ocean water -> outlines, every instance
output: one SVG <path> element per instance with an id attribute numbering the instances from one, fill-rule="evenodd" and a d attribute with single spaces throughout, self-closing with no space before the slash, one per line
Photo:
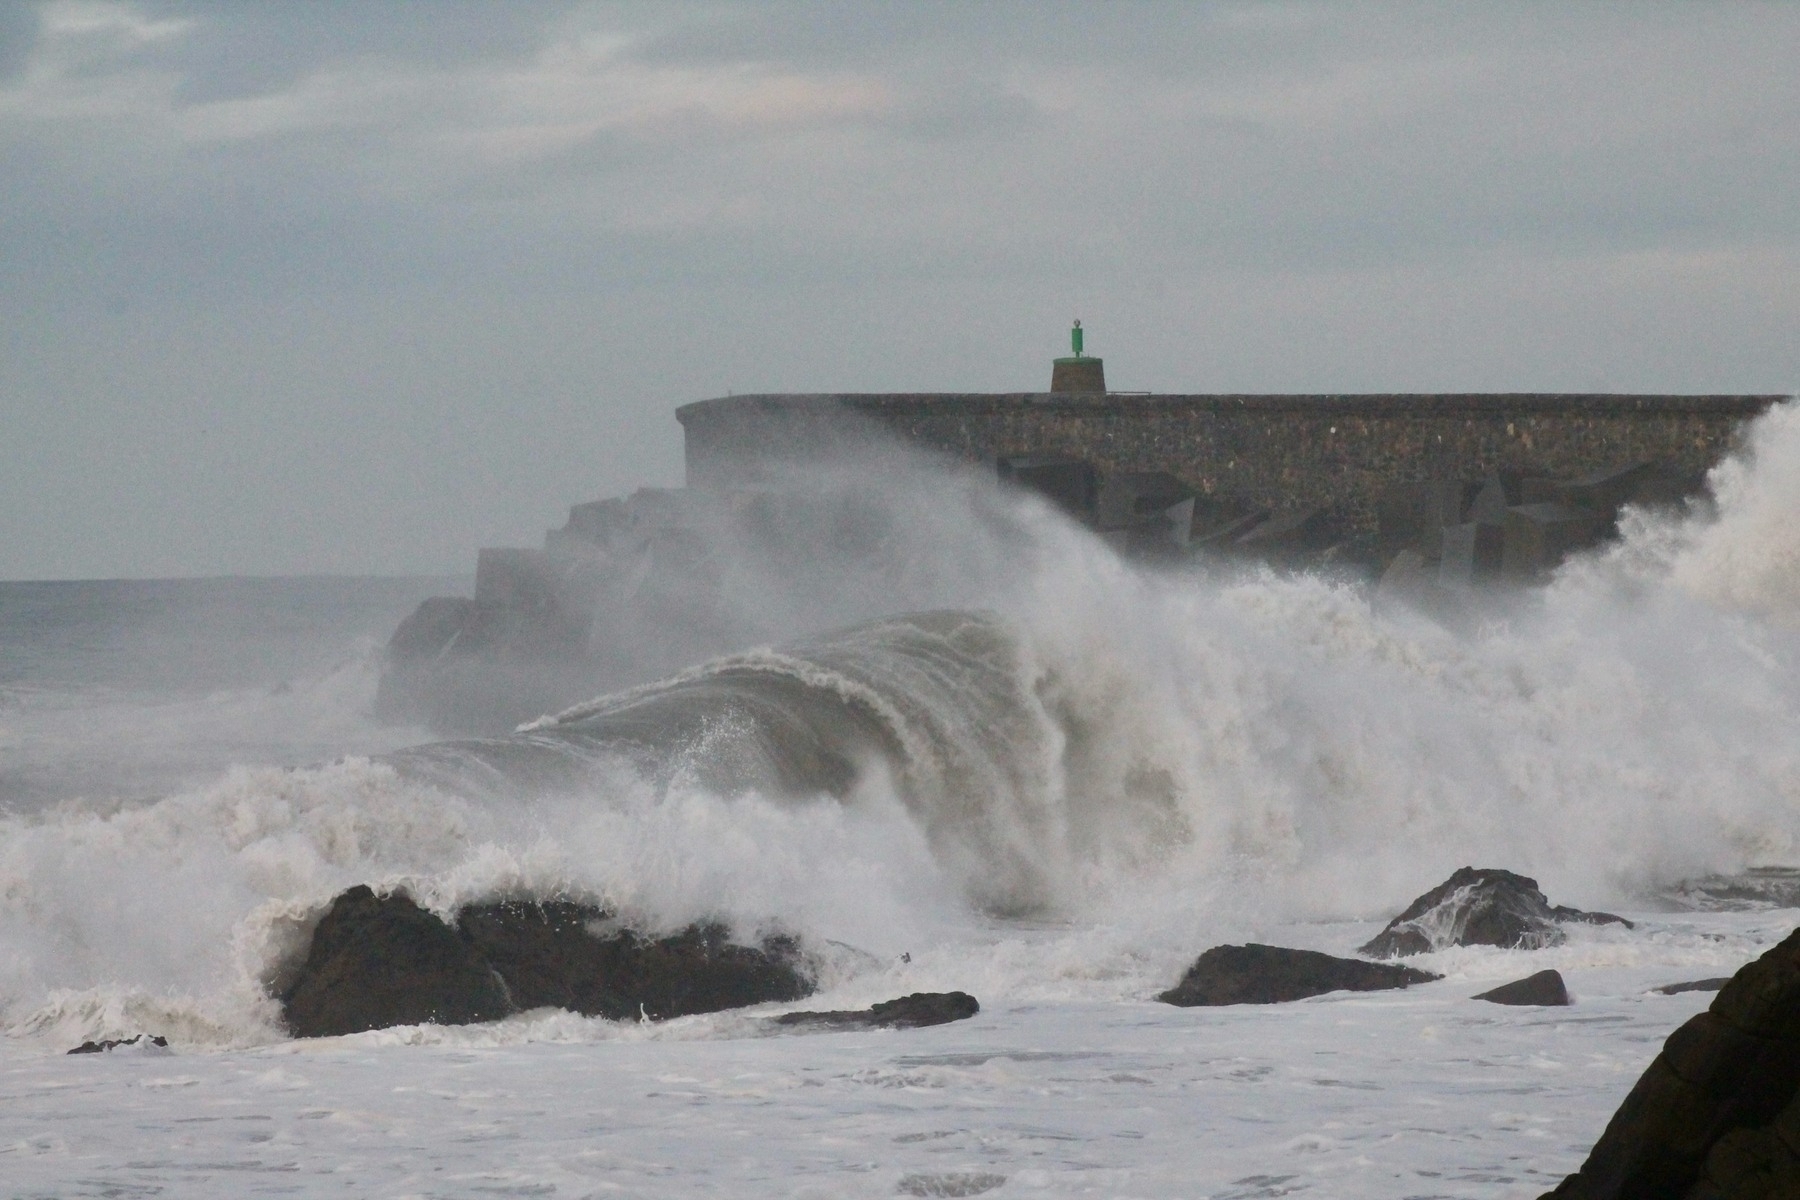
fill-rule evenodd
<path id="1" fill-rule="evenodd" d="M 421 596 L 457 589 L 444 581 L 329 580 L 0 586 L 0 1195 L 841 1196 L 1535 1197 L 1575 1167 L 1663 1038 L 1711 997 L 1655 994 L 1656 985 L 1729 973 L 1793 928 L 1793 910 L 1688 912 L 1669 898 L 1681 880 L 1800 859 L 1800 412 L 1766 416 L 1690 509 L 1627 514 L 1621 543 L 1570 564 L 1545 588 L 1493 598 L 1454 632 L 1347 579 L 1213 564 L 1175 570 L 1131 566 L 1045 509 L 927 469 L 877 482 L 898 515 L 884 548 L 893 573 L 841 627 L 808 629 L 531 723 L 508 737 L 446 742 L 370 719 L 380 640 Z M 719 917 L 746 938 L 781 929 L 821 949 L 821 993 L 797 1007 L 853 1008 L 915 990 L 969 990 L 984 1006 L 974 1020 L 929 1030 L 770 1036 L 759 1011 L 626 1025 L 546 1010 L 475 1028 L 412 1027 L 302 1043 L 285 1037 L 271 993 L 333 894 L 356 882 L 403 889 L 440 912 L 489 897 L 564 896 L 605 904 L 647 930 Z M 1153 1001 L 1209 945 L 1255 940 L 1349 954 L 1413 897 L 1465 864 L 1532 874 L 1555 902 L 1627 913 L 1637 928 L 1581 927 L 1551 950 L 1450 949 L 1417 960 L 1446 978 L 1401 992 L 1229 1009 L 1175 1009 Z M 1568 1009 L 1506 1009 L 1469 999 L 1475 992 L 1554 965 L 1578 1000 Z M 161 1033 L 171 1047 L 67 1058 L 79 1041 Z M 833 609 L 761 589 L 746 600 L 775 614 Z M 831 587 L 829 562 L 791 587 Z"/>

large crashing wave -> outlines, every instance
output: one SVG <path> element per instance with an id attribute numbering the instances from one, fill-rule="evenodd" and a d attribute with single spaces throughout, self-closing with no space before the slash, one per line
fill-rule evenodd
<path id="1" fill-rule="evenodd" d="M 1537 876 L 1559 901 L 1630 908 L 1683 876 L 1800 859 L 1800 541 L 1789 515 L 1800 492 L 1800 414 L 1784 406 L 1757 423 L 1744 454 L 1714 473 L 1715 502 L 1683 514 L 1628 514 L 1623 543 L 1568 565 L 1546 589 L 1495 600 L 1473 633 L 1452 633 L 1349 582 L 1259 570 L 1139 571 L 1027 501 L 1003 523 L 988 511 L 949 552 L 963 562 L 1005 554 L 1009 583 L 984 582 L 981 606 L 901 615 L 731 658 L 534 723 L 508 738 L 447 743 L 300 771 L 238 769 L 207 789 L 111 811 L 80 804 L 0 823 L 0 1018 L 63 1039 L 146 1024 L 220 1042 L 274 1036 L 267 985 L 330 895 L 354 882 L 403 887 L 441 911 L 490 896 L 573 896 L 608 905 L 649 929 L 722 915 L 748 936 L 774 926 L 888 955 L 929 945 L 987 946 L 1010 918 L 1065 931 L 1026 957 L 959 959 L 1001 991 L 1100 978 L 1148 993 L 1195 943 L 1286 920 L 1385 916 L 1461 864 L 1502 866 Z"/>

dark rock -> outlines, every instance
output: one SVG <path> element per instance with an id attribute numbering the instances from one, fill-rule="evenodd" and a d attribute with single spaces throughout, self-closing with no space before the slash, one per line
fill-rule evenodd
<path id="1" fill-rule="evenodd" d="M 1717 992 L 1730 980 L 1727 976 L 1665 985 L 1652 989 L 1656 994 L 1673 995 L 1691 992 Z"/>
<path id="2" fill-rule="evenodd" d="M 140 1046 L 163 1048 L 168 1048 L 168 1040 L 160 1035 L 137 1034 L 129 1038 L 94 1041 L 86 1041 L 77 1047 L 68 1051 L 70 1055 L 108 1052 L 118 1048 Z"/>
<path id="3" fill-rule="evenodd" d="M 876 1004 L 866 1010 L 851 1010 L 787 1013 L 773 1019 L 774 1023 L 783 1026 L 818 1026 L 832 1029 L 913 1028 L 943 1024 L 970 1018 L 979 1013 L 980 1005 L 972 995 L 959 991 L 946 993 L 916 993 Z"/>
<path id="4" fill-rule="evenodd" d="M 1477 995 L 1471 998 L 1504 1005 L 1527 1006 L 1566 1006 L 1572 1003 L 1564 981 L 1559 972 L 1551 968 Z"/>
<path id="5" fill-rule="evenodd" d="M 294 982 L 280 998 L 287 1026 L 295 1037 L 335 1036 L 408 1023 L 463 1024 L 497 1019 L 514 1010 L 503 981 L 450 926 L 400 893 L 378 896 L 367 886 L 358 885 L 339 895 L 315 931 L 308 954 Z"/>
<path id="6" fill-rule="evenodd" d="M 1564 1200 L 1746 1200 L 1800 1195 L 1800 930 L 1732 976 L 1708 1009 L 1678 1028 L 1620 1106 L 1580 1170 L 1549 1195 Z"/>
<path id="7" fill-rule="evenodd" d="M 1416 899 L 1376 937 L 1359 949 L 1359 953 L 1385 958 L 1428 952 L 1452 946 L 1482 945 L 1532 949 L 1558 945 L 1566 938 L 1560 924 L 1569 921 L 1598 924 L 1617 923 L 1631 929 L 1631 922 L 1614 915 L 1549 905 L 1535 880 L 1503 870 L 1461 867 L 1444 883 Z"/>
<path id="8" fill-rule="evenodd" d="M 1157 1000 L 1179 1006 L 1209 1006 L 1248 1003 L 1273 1003 L 1294 1000 L 1339 990 L 1366 991 L 1396 989 L 1441 978 L 1441 976 L 1407 967 L 1340 958 L 1313 951 L 1252 944 L 1237 946 L 1217 946 L 1203 953 L 1174 988 L 1159 995 Z"/>
<path id="9" fill-rule="evenodd" d="M 771 938 L 757 948 L 730 943 L 726 927 L 716 923 L 697 924 L 665 938 L 651 939 L 615 925 L 601 909 L 565 902 L 511 902 L 467 907 L 459 913 L 458 928 L 466 942 L 503 978 L 518 1010 L 549 1006 L 615 1019 L 663 1019 L 804 997 L 814 989 L 803 970 L 799 944 L 790 938 Z"/>
<path id="10" fill-rule="evenodd" d="M 659 939 L 620 927 L 598 908 L 566 902 L 510 902 L 464 907 L 454 927 L 399 894 L 381 897 L 361 885 L 340 895 L 317 929 L 306 960 L 281 999 L 287 1024 L 296 1037 L 329 1036 L 403 1024 L 466 1024 L 546 1006 L 614 1019 L 660 1019 L 804 997 L 813 989 L 797 941 L 771 937 L 755 948 L 731 943 L 724 925 L 704 922 Z"/>

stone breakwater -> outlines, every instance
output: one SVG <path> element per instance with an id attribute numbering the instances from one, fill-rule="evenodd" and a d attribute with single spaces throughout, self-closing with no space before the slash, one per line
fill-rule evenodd
<path id="1" fill-rule="evenodd" d="M 1468 394 L 1259 395 L 965 394 L 743 394 L 688 404 L 675 412 L 685 431 L 687 485 L 704 490 L 768 486 L 815 462 L 837 456 L 879 433 L 984 466 L 1019 455 L 1062 455 L 1092 463 L 1102 476 L 1118 472 L 1165 472 L 1214 504 L 1245 509 L 1327 509 L 1339 515 L 1348 533 L 1374 533 L 1382 497 L 1397 485 L 1436 479 L 1482 479 L 1494 473 L 1577 479 L 1635 462 L 1653 462 L 1677 474 L 1701 475 L 1731 449 L 1743 423 L 1787 397 L 1774 395 Z"/>
<path id="2" fill-rule="evenodd" d="M 1480 395 L 1226 396 L 1021 393 L 902 395 L 748 395 L 701 401 L 676 411 L 685 431 L 688 485 L 577 505 L 539 549 L 482 549 L 474 597 L 431 599 L 394 633 L 378 706 L 386 716 L 422 720 L 445 732 L 501 732 L 519 721 L 752 645 L 776 643 L 904 611 L 987 604 L 990 592 L 951 580 L 1004 569 L 1021 538 L 982 538 L 977 528 L 1016 520 L 991 511 L 1005 485 L 1039 493 L 1122 552 L 1166 561 L 1225 555 L 1380 578 L 1382 591 L 1455 622 L 1479 585 L 1539 583 L 1569 555 L 1613 536 L 1623 507 L 1678 503 L 1703 489 L 1705 473 L 1735 447 L 1743 426 L 1783 396 Z M 959 472 L 925 467 L 895 445 L 957 463 Z"/>

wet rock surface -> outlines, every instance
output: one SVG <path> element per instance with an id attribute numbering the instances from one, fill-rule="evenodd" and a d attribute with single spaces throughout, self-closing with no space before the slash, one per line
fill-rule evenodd
<path id="1" fill-rule="evenodd" d="M 1156 997 L 1162 1002 L 1184 1007 L 1283 1002 L 1340 990 L 1361 991 L 1387 990 L 1435 980 L 1443 977 L 1410 967 L 1340 958 L 1314 951 L 1253 944 L 1213 947 L 1199 957 L 1176 986 Z"/>
<path id="2" fill-rule="evenodd" d="M 1488 945 L 1506 948 L 1535 949 L 1558 945 L 1566 939 L 1562 923 L 1619 924 L 1631 929 L 1631 922 L 1611 914 L 1550 905 L 1534 879 L 1503 870 L 1462 867 L 1441 885 L 1417 898 L 1379 934 L 1359 949 L 1359 953 L 1384 958 L 1424 953 L 1452 946 Z"/>
<path id="3" fill-rule="evenodd" d="M 139 1034 L 128 1038 L 86 1041 L 66 1053 L 70 1055 L 83 1054 L 104 1053 L 124 1048 L 159 1049 L 167 1049 L 169 1044 L 166 1038 L 160 1035 Z"/>
<path id="4" fill-rule="evenodd" d="M 796 941 L 773 938 L 756 947 L 733 944 L 722 924 L 698 924 L 664 938 L 648 938 L 614 923 L 598 908 L 570 903 L 500 903 L 465 907 L 452 925 L 398 893 L 382 896 L 360 885 L 339 895 L 315 932 L 307 957 L 280 999 L 288 1029 L 297 1037 L 332 1036 L 404 1024 L 465 1024 L 492 1020 L 532 1008 L 552 1006 L 611 1019 L 661 1019 L 804 996 L 812 990 Z"/>
<path id="5" fill-rule="evenodd" d="M 308 955 L 295 981 L 280 997 L 285 1021 L 295 1037 L 331 1036 L 406 1024 L 464 1024 L 497 1019 L 513 1011 L 503 980 L 446 923 L 402 894 L 380 896 L 361 884 L 339 895 L 316 929 Z"/>
<path id="6" fill-rule="evenodd" d="M 1472 998 L 1502 1005 L 1525 1006 L 1566 1006 L 1572 1003 L 1563 978 L 1558 971 L 1552 969 L 1538 972 L 1532 975 L 1476 995 Z"/>
<path id="7" fill-rule="evenodd" d="M 665 1019 L 768 1002 L 799 999 L 814 989 L 800 969 L 801 947 L 791 938 L 770 938 L 757 947 L 733 944 L 726 927 L 717 923 L 696 924 L 667 937 L 652 939 L 618 926 L 598 909 L 566 902 L 514 903 L 472 906 L 459 912 L 458 931 L 505 981 L 518 1010 L 549 1006 L 615 1019 Z"/>
<path id="8" fill-rule="evenodd" d="M 1685 881 L 1666 894 L 1666 898 L 1683 908 L 1701 911 L 1757 911 L 1784 908 L 1800 908 L 1800 868 L 1781 866 L 1762 866 L 1729 875 L 1712 875 Z"/>
<path id="9" fill-rule="evenodd" d="M 1674 995 L 1691 992 L 1717 992 L 1729 981 L 1729 977 L 1720 977 L 1674 983 L 1657 987 L 1652 991 L 1664 995 Z"/>
<path id="10" fill-rule="evenodd" d="M 773 1019 L 775 1025 L 835 1030 L 879 1028 L 915 1028 L 944 1024 L 973 1017 L 981 1010 L 975 997 L 956 990 L 948 993 L 915 993 L 892 1000 L 878 1003 L 865 1010 L 805 1011 L 784 1014 Z"/>
<path id="11" fill-rule="evenodd" d="M 1620 1106 L 1580 1170 L 1546 1196 L 1548 1200 L 1744 1200 L 1800 1196 L 1800 930 L 1732 976 L 1708 1009 L 1678 1028 Z"/>

